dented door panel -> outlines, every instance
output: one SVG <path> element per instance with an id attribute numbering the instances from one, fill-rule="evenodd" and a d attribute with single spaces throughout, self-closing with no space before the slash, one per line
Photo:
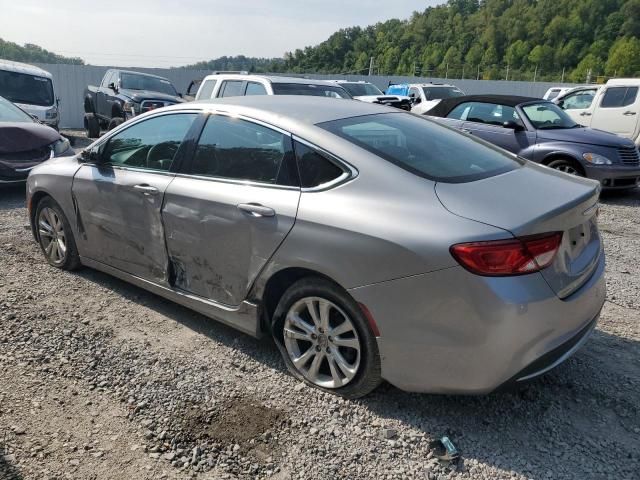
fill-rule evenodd
<path id="1" fill-rule="evenodd" d="M 241 182 L 230 182 L 178 175 L 165 194 L 165 202 L 162 215 L 165 228 L 167 249 L 169 257 L 171 282 L 178 289 L 230 306 L 239 305 L 245 298 L 255 278 L 285 238 L 294 225 L 300 194 L 299 188 L 292 188 L 254 185 Z M 273 214 L 262 215 L 243 210 L 238 205 L 256 204 L 273 210 Z"/>

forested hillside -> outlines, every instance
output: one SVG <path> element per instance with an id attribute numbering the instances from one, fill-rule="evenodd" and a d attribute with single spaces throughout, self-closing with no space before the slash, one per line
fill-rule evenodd
<path id="1" fill-rule="evenodd" d="M 225 56 L 208 61 L 199 62 L 195 64 L 189 65 L 184 68 L 218 71 L 238 71 L 261 72 L 268 72 L 281 71 L 283 68 L 283 61 L 279 59 L 262 58 L 248 57 L 240 55 L 231 57 Z"/>
<path id="2" fill-rule="evenodd" d="M 53 63 L 76 64 L 84 64 L 83 60 L 79 58 L 71 58 L 62 56 L 48 51 L 36 45 L 30 44 L 26 44 L 22 46 L 12 42 L 5 41 L 0 38 L 0 59 L 10 60 L 28 63 Z"/>
<path id="3" fill-rule="evenodd" d="M 559 80 L 565 70 L 565 79 L 584 82 L 590 69 L 594 80 L 597 75 L 620 76 L 640 75 L 640 0 L 449 0 L 446 4 L 414 13 L 409 20 L 391 20 L 364 28 L 354 27 L 341 30 L 319 45 L 296 50 L 285 55 L 285 70 L 296 72 L 367 73 L 373 56 L 375 74 L 418 75 L 437 77 L 503 79 L 508 75 L 509 79 L 532 79 L 534 75 L 539 79 Z"/>

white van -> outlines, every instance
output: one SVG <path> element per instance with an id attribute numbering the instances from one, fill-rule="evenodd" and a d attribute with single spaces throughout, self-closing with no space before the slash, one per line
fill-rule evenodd
<path id="1" fill-rule="evenodd" d="M 58 130 L 59 124 L 59 115 L 58 100 L 55 93 L 51 74 L 43 69 L 27 64 L 0 59 L 0 96 L 12 102 L 40 121 Z"/>
<path id="2" fill-rule="evenodd" d="M 554 101 L 576 122 L 585 126 L 610 132 L 632 139 L 636 144 L 640 146 L 640 79 L 611 79 L 604 85 L 594 85 L 575 88 L 557 97 Z"/>

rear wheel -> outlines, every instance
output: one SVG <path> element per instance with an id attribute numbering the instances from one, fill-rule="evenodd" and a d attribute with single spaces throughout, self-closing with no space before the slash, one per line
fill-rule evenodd
<path id="1" fill-rule="evenodd" d="M 376 340 L 359 306 L 346 292 L 336 285 L 322 278 L 306 278 L 295 283 L 283 295 L 274 314 L 273 334 L 289 370 L 297 378 L 317 388 L 349 398 L 356 398 L 366 395 L 380 384 L 380 361 Z"/>
<path id="2" fill-rule="evenodd" d="M 549 167 L 572 175 L 583 177 L 585 176 L 581 168 L 574 162 L 569 160 L 563 159 L 554 160 L 548 164 Z"/>
<path id="3" fill-rule="evenodd" d="M 98 138 L 100 135 L 100 126 L 98 118 L 92 113 L 86 113 L 84 117 L 84 124 L 86 132 L 88 138 Z"/>
<path id="4" fill-rule="evenodd" d="M 124 118 L 120 117 L 114 117 L 114 119 L 113 117 L 109 123 L 108 128 L 109 132 L 110 131 L 116 128 L 120 125 L 125 122 Z"/>
<path id="5" fill-rule="evenodd" d="M 80 261 L 76 246 L 70 226 L 66 218 L 58 204 L 48 197 L 38 203 L 35 216 L 38 242 L 49 264 L 57 268 L 65 270 L 74 270 L 80 266 Z"/>

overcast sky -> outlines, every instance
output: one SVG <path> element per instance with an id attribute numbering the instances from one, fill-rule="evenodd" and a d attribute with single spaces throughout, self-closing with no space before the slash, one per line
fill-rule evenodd
<path id="1" fill-rule="evenodd" d="M 155 66 L 162 67 L 188 64 L 225 55 L 239 55 L 266 57 L 280 57 L 286 52 L 321 42 L 337 29 L 355 25 L 364 26 L 391 18 L 408 18 L 414 10 L 422 11 L 428 6 L 443 3 L 442 0 L 169 0 L 0 0 L 0 38 L 20 44 L 33 43 L 54 52 L 68 56 L 79 56 L 89 63 L 99 65 L 130 66 Z"/>

